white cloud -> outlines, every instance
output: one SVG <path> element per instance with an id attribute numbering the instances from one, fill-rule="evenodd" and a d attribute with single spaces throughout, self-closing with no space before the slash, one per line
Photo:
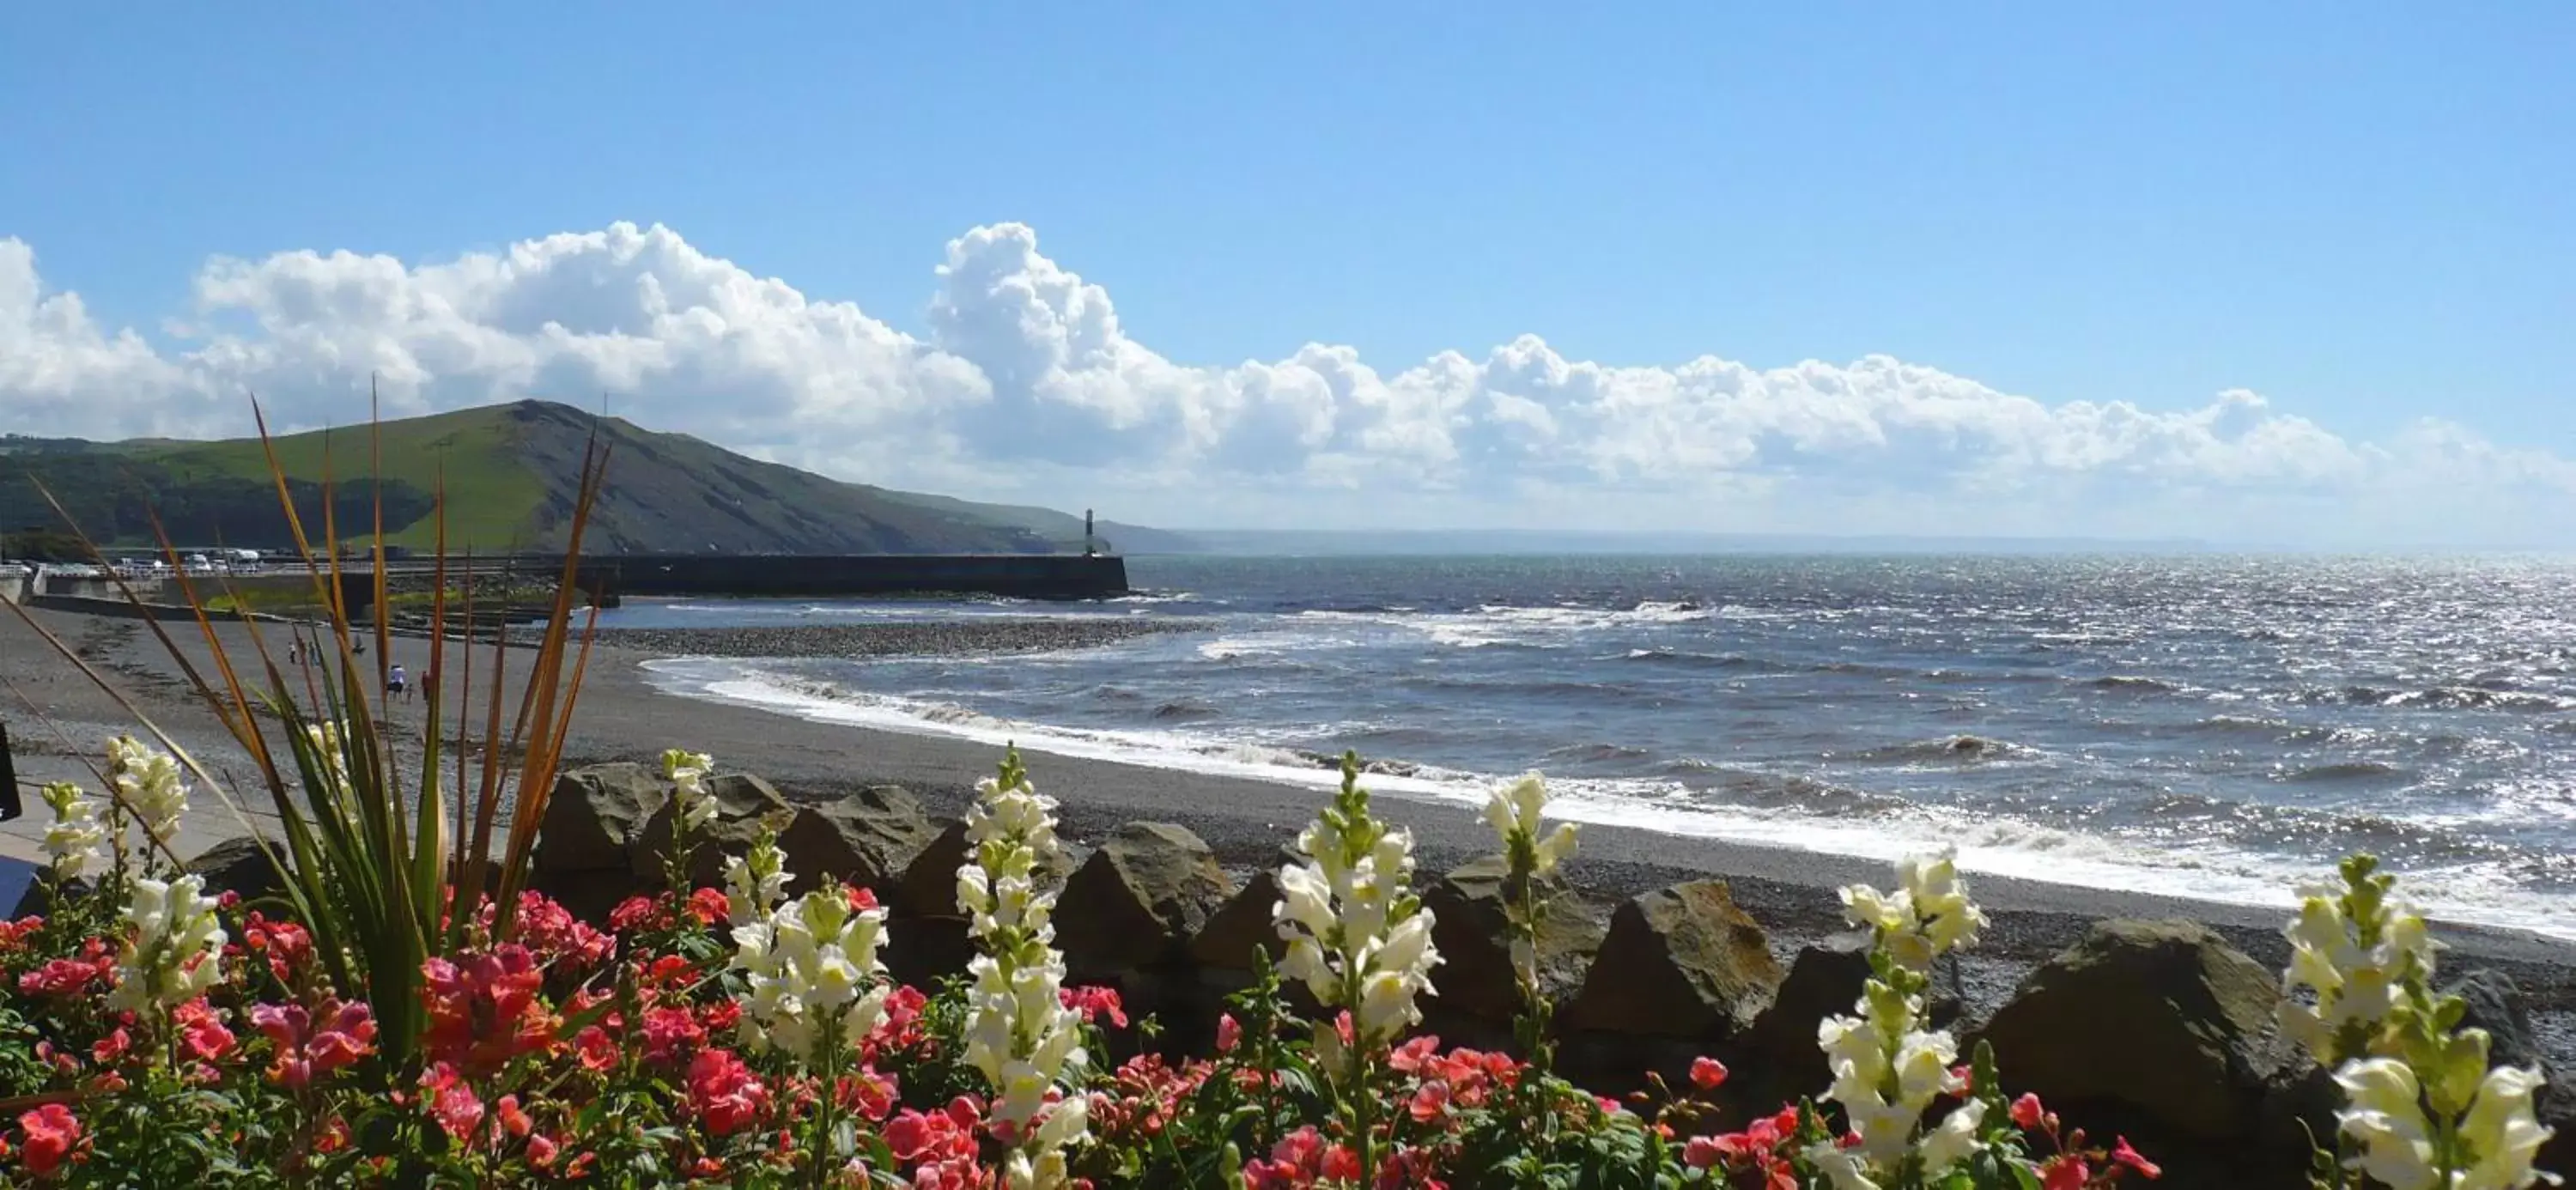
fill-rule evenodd
<path id="1" fill-rule="evenodd" d="M 1137 519 L 1496 523 L 1894 529 L 2262 533 L 2315 540 L 2455 527 L 2460 509 L 2507 526 L 2549 527 L 2576 486 L 2576 463 L 2429 419 L 2379 443 L 2353 440 L 2239 389 L 2170 411 L 2074 399 L 2052 404 L 1887 356 L 1762 368 L 1710 355 L 1665 367 L 1569 360 L 1532 334 L 1476 355 L 1453 351 L 1386 373 L 1347 347 L 1312 343 L 1285 359 L 1213 366 L 1177 363 L 1129 336 L 1108 293 L 1040 253 L 1036 232 L 1019 223 L 978 227 L 946 245 L 920 339 L 847 303 L 820 300 L 697 249 L 671 229 L 621 223 L 435 264 L 313 250 L 206 262 L 168 346 L 95 324 L 75 292 L 44 290 L 29 245 L 0 238 L 0 405 L 13 432 L 53 434 L 241 433 L 253 391 L 282 428 L 357 420 L 371 372 L 395 415 L 533 396 L 609 405 L 640 422 L 869 481 L 1073 502 L 1117 496 Z"/>

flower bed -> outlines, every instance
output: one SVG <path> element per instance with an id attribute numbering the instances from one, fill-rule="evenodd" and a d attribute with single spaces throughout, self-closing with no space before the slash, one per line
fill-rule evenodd
<path id="1" fill-rule="evenodd" d="M 1984 920 L 1946 857 L 1900 863 L 1892 889 L 1846 888 L 1847 916 L 1872 939 L 1866 993 L 1819 1029 L 1813 1096 L 1749 1118 L 1720 1098 L 1730 1073 L 1714 1058 L 1624 1104 L 1593 1097 L 1556 1074 L 1534 940 L 1550 912 L 1544 877 L 1575 848 L 1574 828 L 1545 824 L 1546 788 L 1534 777 L 1496 791 L 1488 811 L 1506 867 L 1513 964 L 1524 1009 L 1511 1053 L 1446 1047 L 1416 1030 L 1442 963 L 1414 885 L 1410 836 L 1373 817 L 1354 761 L 1278 876 L 1282 962 L 1234 997 L 1207 1040 L 1159 1038 L 1108 990 L 1068 985 L 1041 870 L 1059 857 L 1053 808 L 1012 754 L 979 788 L 955 893 L 976 957 L 937 987 L 897 986 L 878 957 L 892 928 L 872 889 L 800 880 L 768 837 L 727 860 L 721 888 L 687 886 L 696 833 L 711 820 L 710 757 L 676 750 L 663 758 L 676 803 L 666 868 L 675 891 L 630 899 L 594 929 L 535 891 L 448 907 L 417 940 L 417 967 L 390 981 L 371 965 L 416 951 L 345 928 L 344 905 L 245 904 L 207 891 L 152 846 L 186 811 L 188 788 L 171 758 L 124 739 L 109 751 L 107 797 L 50 786 L 48 912 L 0 925 L 0 1094 L 13 1096 L 4 1160 L 12 1177 L 51 1184 L 459 1185 L 1410 1186 L 2084 1187 L 2158 1176 L 2148 1156 L 2070 1125 L 1927 1019 L 1931 973 L 1944 955 L 1974 945 Z M 2351 1094 L 2319 1176 L 2341 1185 L 2498 1187 L 2532 1185 L 2531 1074 L 2487 1065 L 2485 1039 L 2428 992 L 2433 953 L 2421 923 L 2364 860 L 2292 924 L 2301 998 L 2285 1022 Z M 315 759 L 347 749 L 342 732 L 312 732 Z M 1111 1034 L 1161 1043 L 1114 1061 Z M 1324 1011 L 1304 1020 L 1288 1007 L 1292 983 Z"/>

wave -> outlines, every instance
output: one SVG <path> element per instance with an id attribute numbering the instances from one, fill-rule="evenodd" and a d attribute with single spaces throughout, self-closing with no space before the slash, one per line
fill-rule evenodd
<path id="1" fill-rule="evenodd" d="M 1148 717 L 1157 722 L 1184 722 L 1199 721 L 1224 717 L 1218 708 L 1186 698 L 1182 698 L 1159 704 Z"/>
<path id="2" fill-rule="evenodd" d="M 1628 662 L 1727 671 L 1766 673 L 1782 673 L 1795 672 L 1795 667 L 1776 662 L 1734 653 L 1711 653 L 1663 647 L 1630 649 L 1621 659 Z"/>
<path id="3" fill-rule="evenodd" d="M 2082 684 L 2090 688 L 2101 690 L 2153 694 L 2172 694 L 2183 693 L 2191 688 L 2184 685 L 2163 679 L 2134 675 L 2110 675 L 2085 680 Z"/>
<path id="4" fill-rule="evenodd" d="M 1879 747 L 1841 755 L 1835 758 L 1865 763 L 1904 764 L 1936 762 L 1973 763 L 2008 758 L 2025 758 L 2043 755 L 2040 749 L 1985 737 L 1964 734 Z"/>
<path id="5" fill-rule="evenodd" d="M 2464 829 L 2391 816 L 2171 798 L 2006 807 L 1952 808 L 1822 775 L 1688 759 L 1645 766 L 1644 749 L 1603 742 L 1562 747 L 1546 761 L 1579 772 L 1586 763 L 1639 770 L 1630 776 L 1556 777 L 1557 811 L 1567 819 L 1668 835 L 1882 860 L 1949 844 L 1970 872 L 2115 890 L 2284 907 L 2296 885 L 2324 874 L 2323 848 L 2371 850 L 2408 861 L 2410 886 L 2434 911 L 2452 919 L 2531 929 L 2576 938 L 2576 898 L 2551 892 L 2552 879 L 2516 877 L 2527 851 Z M 974 740 L 995 748 L 1014 740 L 1026 751 L 1289 784 L 1324 794 L 1336 781 L 1337 758 L 1184 720 L 1131 729 L 1091 729 L 1015 721 L 953 703 L 873 694 L 761 670 L 747 662 L 692 660 L 645 662 L 647 681 L 664 691 L 828 723 Z M 1389 726 L 1368 742 L 1395 754 L 1370 763 L 1371 788 L 1383 796 L 1476 808 L 1499 777 L 1401 759 L 1410 748 L 1455 744 L 1435 731 L 1401 742 Z M 1833 760 L 1934 766 L 2048 754 L 2023 744 L 1975 735 L 1915 740 Z"/>
<path id="6" fill-rule="evenodd" d="M 2383 778 L 2412 776 L 2411 772 L 2399 766 L 2383 762 L 2363 760 L 2327 763 L 2294 769 L 2284 774 L 2280 780 L 2292 783 L 2335 783 L 2379 780 Z"/>
<path id="7" fill-rule="evenodd" d="M 2433 710 L 2497 710 L 2538 713 L 2554 713 L 2576 710 L 2576 697 L 2525 691 L 2493 690 L 2475 686 L 2451 685 L 2407 689 L 2357 684 L 2334 687 L 2307 687 L 2292 694 L 2293 700 L 2304 703 Z"/>

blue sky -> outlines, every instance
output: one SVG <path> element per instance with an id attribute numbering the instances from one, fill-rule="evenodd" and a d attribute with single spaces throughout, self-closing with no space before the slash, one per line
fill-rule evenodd
<path id="1" fill-rule="evenodd" d="M 1378 522 L 1886 530 L 1960 524 L 2002 532 L 2198 533 L 2220 525 L 2299 542 L 2549 538 L 2576 491 L 2576 399 L 2560 357 L 2576 326 L 2576 86 L 2566 79 L 2576 7 L 2536 3 L 2402 11 L 2396 6 L 1633 6 L 1193 7 L 503 6 L 14 7 L 0 22 L 0 235 L 24 260 L 14 291 L 1 258 L 0 410 L 41 433 L 234 429 L 244 385 L 306 420 L 342 419 L 368 367 L 393 374 L 404 409 L 614 389 L 638 419 L 854 477 L 1067 503 L 1114 498 L 1162 520 Z M 659 326 L 634 296 L 643 280 L 717 314 L 733 339 Z M 454 268 L 572 233 L 522 277 Z M 1307 344 L 1346 347 L 1367 375 L 1300 363 Z M 729 308 L 728 285 L 776 278 L 793 294 Z M 2386 508 L 2359 497 L 2400 479 L 2430 487 Z M 1701 356 L 1744 368 L 1735 380 L 1682 375 Z M 1448 351 L 1477 367 L 1405 382 Z M 542 340 L 546 320 L 599 341 Z"/>

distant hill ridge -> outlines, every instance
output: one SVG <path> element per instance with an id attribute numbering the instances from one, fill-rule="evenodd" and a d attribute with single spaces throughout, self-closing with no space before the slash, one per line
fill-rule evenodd
<path id="1" fill-rule="evenodd" d="M 741 455 L 689 435 L 657 432 L 551 401 L 525 401 L 381 422 L 373 441 L 366 425 L 288 435 L 273 440 L 309 534 L 321 536 L 323 478 L 332 474 L 341 536 L 364 536 L 372 520 L 380 475 L 389 543 L 421 549 L 435 545 L 434 498 L 443 466 L 448 497 L 447 535 L 453 549 L 541 551 L 562 548 L 576 499 L 584 448 L 593 431 L 614 451 L 605 489 L 584 536 L 585 553 L 848 553 L 1053 552 L 1082 548 L 1082 517 L 1049 509 L 991 505 L 849 483 Z M 94 539 L 128 545 L 151 541 L 147 503 L 179 544 L 279 548 L 291 543 L 258 439 L 192 442 L 161 439 L 108 443 L 10 436 L 0 439 L 0 530 L 54 529 L 60 522 L 29 480 L 41 479 Z M 1103 548 L 1131 552 L 1184 552 L 1196 547 L 1187 537 L 1104 521 L 1098 531 Z"/>

